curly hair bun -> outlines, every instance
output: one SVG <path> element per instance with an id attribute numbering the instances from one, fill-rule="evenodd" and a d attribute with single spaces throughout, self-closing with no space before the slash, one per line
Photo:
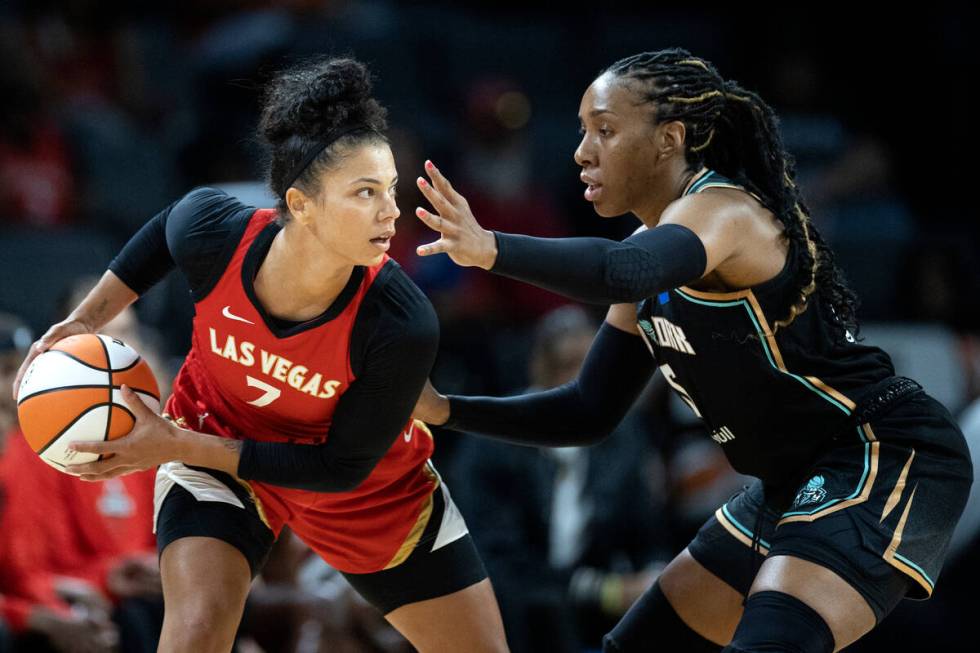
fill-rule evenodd
<path id="1" fill-rule="evenodd" d="M 259 130 L 268 143 L 277 146 L 296 136 L 303 139 L 316 140 L 331 131 L 348 125 L 363 125 L 379 132 L 386 129 L 386 111 L 372 96 L 372 82 L 370 73 L 364 64 L 349 58 L 331 58 L 285 71 L 279 75 L 270 83 L 266 95 Z"/>

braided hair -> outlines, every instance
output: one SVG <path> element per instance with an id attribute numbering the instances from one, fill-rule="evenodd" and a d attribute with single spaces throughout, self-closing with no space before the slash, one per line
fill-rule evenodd
<path id="1" fill-rule="evenodd" d="M 371 74 L 364 64 L 349 58 L 319 58 L 281 72 L 266 87 L 258 131 L 269 152 L 266 176 L 269 187 L 279 199 L 278 206 L 280 223 L 288 220 L 289 214 L 285 201 L 285 193 L 293 185 L 310 195 L 317 195 L 319 176 L 338 162 L 351 147 L 368 142 L 385 142 L 386 110 L 372 96 Z M 315 156 L 303 167 L 304 163 L 311 155 Z M 335 140 L 332 135 L 343 134 Z"/>
<path id="2" fill-rule="evenodd" d="M 795 182 L 795 163 L 784 147 L 778 129 L 778 120 L 772 109 L 756 94 L 742 88 L 734 81 L 724 80 L 710 63 L 679 47 L 638 54 L 617 61 L 603 72 L 639 86 L 646 102 L 654 104 L 657 123 L 678 120 L 685 125 L 689 145 L 685 150 L 685 160 L 690 170 L 697 171 L 704 165 L 734 180 L 757 195 L 783 224 L 785 237 L 797 245 L 797 298 L 789 309 L 788 316 L 774 322 L 774 331 L 791 324 L 795 318 L 806 310 L 810 296 L 820 287 L 820 296 L 843 327 L 841 333 L 856 335 L 858 328 L 856 316 L 858 301 L 835 262 L 834 255 L 810 220 L 809 211 Z"/>

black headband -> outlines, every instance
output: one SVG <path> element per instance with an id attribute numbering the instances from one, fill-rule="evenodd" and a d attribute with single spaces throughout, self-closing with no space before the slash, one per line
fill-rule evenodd
<path id="1" fill-rule="evenodd" d="M 360 124 L 356 124 L 338 128 L 329 132 L 306 154 L 292 171 L 291 174 L 286 177 L 287 181 L 283 186 L 281 194 L 284 198 L 286 192 L 302 174 L 311 163 L 328 147 L 338 140 L 343 137 L 359 131 L 373 132 L 379 135 L 381 134 L 368 125 Z"/>

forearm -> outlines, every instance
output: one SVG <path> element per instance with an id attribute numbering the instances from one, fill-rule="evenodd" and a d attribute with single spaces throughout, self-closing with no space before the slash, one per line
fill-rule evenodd
<path id="1" fill-rule="evenodd" d="M 605 414 L 584 402 L 577 383 L 571 383 L 556 389 L 511 397 L 470 397 L 449 395 L 450 412 L 445 427 L 478 434 L 516 444 L 531 446 L 580 446 L 594 444 L 605 438 L 617 425 L 623 415 Z"/>
<path id="2" fill-rule="evenodd" d="M 636 302 L 699 278 L 704 273 L 706 262 L 705 248 L 696 234 L 685 227 L 672 224 L 641 232 L 622 242 L 599 238 L 540 238 L 495 232 L 497 243 L 497 256 L 491 271 L 500 275 L 530 283 L 578 301 L 599 304 Z"/>
<path id="3" fill-rule="evenodd" d="M 588 444 L 600 441 L 617 426 L 653 373 L 655 363 L 639 337 L 604 322 L 597 334 L 576 379 L 566 385 L 547 391 L 506 398 L 449 396 L 450 409 L 446 427 L 473 432 L 515 443 L 536 446 L 568 446 Z"/>
<path id="4" fill-rule="evenodd" d="M 72 312 L 67 319 L 81 322 L 92 332 L 97 332 L 136 300 L 140 297 L 131 289 L 111 270 L 107 270 L 98 283 Z"/>
<path id="5" fill-rule="evenodd" d="M 318 445 L 251 441 L 243 441 L 240 460 L 232 473 L 245 480 L 255 480 L 278 486 L 323 493 L 347 492 L 359 486 L 374 468 L 387 449 L 379 447 L 377 452 L 361 456 L 339 451 L 339 447 L 323 444 Z"/>
<path id="6" fill-rule="evenodd" d="M 222 471 L 232 475 L 237 475 L 239 463 L 243 446 L 243 441 L 181 429 L 177 429 L 173 445 L 174 459 L 189 465 Z"/>

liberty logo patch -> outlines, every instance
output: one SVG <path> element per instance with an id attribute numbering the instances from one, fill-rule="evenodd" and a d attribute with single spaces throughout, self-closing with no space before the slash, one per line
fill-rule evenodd
<path id="1" fill-rule="evenodd" d="M 825 481 L 824 476 L 816 475 L 807 482 L 806 486 L 799 491 L 793 503 L 793 507 L 799 507 L 804 505 L 823 502 L 826 498 L 827 492 L 824 487 Z"/>

